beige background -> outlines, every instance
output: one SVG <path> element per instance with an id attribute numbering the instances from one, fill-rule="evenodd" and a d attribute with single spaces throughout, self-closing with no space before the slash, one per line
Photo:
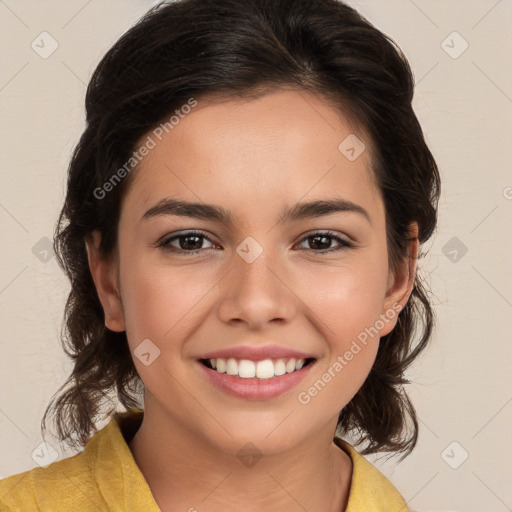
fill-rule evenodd
<path id="1" fill-rule="evenodd" d="M 351 2 L 380 29 L 394 38 L 409 58 L 417 81 L 415 108 L 442 173 L 443 185 L 438 234 L 421 266 L 436 298 L 438 325 L 433 345 L 408 374 L 415 382 L 408 387 L 419 415 L 421 431 L 418 446 L 410 457 L 397 466 L 394 459 L 369 457 L 397 486 L 415 511 L 498 512 L 512 510 L 512 413 L 511 340 L 512 287 L 511 258 L 512 183 L 511 162 L 512 71 L 510 66 L 512 13 L 512 0 L 359 0 Z M 58 341 L 65 296 L 70 288 L 51 253 L 45 253 L 63 198 L 67 163 L 84 125 L 84 94 L 89 77 L 102 55 L 154 2 L 140 0 L 110 1 L 91 0 L 47 1 L 0 0 L 1 67 L 0 84 L 1 132 L 0 219 L 1 239 L 0 278 L 0 477 L 37 466 L 30 454 L 42 442 L 39 424 L 46 405 L 70 369 Z M 58 49 L 44 60 L 30 45 L 45 30 L 57 41 Z M 67 455 L 56 445 L 59 458 Z"/>

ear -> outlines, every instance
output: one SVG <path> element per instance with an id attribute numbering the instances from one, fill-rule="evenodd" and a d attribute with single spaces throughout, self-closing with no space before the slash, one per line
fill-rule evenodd
<path id="1" fill-rule="evenodd" d="M 413 290 L 416 274 L 419 245 L 418 236 L 418 224 L 414 221 L 410 226 L 409 230 L 410 236 L 407 253 L 404 259 L 395 271 L 389 271 L 388 283 L 388 287 L 383 305 L 383 309 L 382 314 L 385 315 L 387 320 L 384 327 L 380 332 L 380 337 L 390 333 L 396 324 L 398 319 L 398 313 L 404 308 L 408 301 Z"/>
<path id="2" fill-rule="evenodd" d="M 94 231 L 85 238 L 86 246 L 90 271 L 101 303 L 104 311 L 106 327 L 113 331 L 120 332 L 125 330 L 124 312 L 120 295 L 115 258 L 105 259 L 101 254 L 99 249 L 101 238 L 101 233 Z"/>

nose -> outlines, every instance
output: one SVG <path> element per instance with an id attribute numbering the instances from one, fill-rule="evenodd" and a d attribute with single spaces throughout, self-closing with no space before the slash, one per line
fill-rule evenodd
<path id="1" fill-rule="evenodd" d="M 297 297 L 293 292 L 293 284 L 289 274 L 283 266 L 282 262 L 278 262 L 278 257 L 270 256 L 264 251 L 255 260 L 249 263 L 237 254 L 234 258 L 233 267 L 221 284 L 221 297 L 218 311 L 221 320 L 226 323 L 245 323 L 250 329 L 260 329 L 270 322 L 277 322 L 286 323 L 291 321 L 296 314 Z"/>

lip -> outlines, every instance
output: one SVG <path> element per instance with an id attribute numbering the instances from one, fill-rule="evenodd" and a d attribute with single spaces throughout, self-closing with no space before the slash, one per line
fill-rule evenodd
<path id="1" fill-rule="evenodd" d="M 198 359 L 213 359 L 220 358 L 224 359 L 233 358 L 238 360 L 243 359 L 247 359 L 253 361 L 259 361 L 267 359 L 288 359 L 292 358 L 299 359 L 310 359 L 316 357 L 313 355 L 277 345 L 255 346 L 238 346 L 210 352 L 201 355 Z"/>
<path id="2" fill-rule="evenodd" d="M 276 376 L 269 379 L 245 378 L 220 373 L 207 367 L 198 360 L 196 362 L 202 374 L 216 387 L 222 391 L 232 396 L 248 400 L 257 400 L 261 401 L 275 398 L 291 390 L 301 382 L 306 376 L 311 368 L 316 363 L 314 361 L 298 370 L 280 376 Z"/>

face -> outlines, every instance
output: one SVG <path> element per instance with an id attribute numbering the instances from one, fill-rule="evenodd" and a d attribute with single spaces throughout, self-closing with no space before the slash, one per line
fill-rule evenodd
<path id="1" fill-rule="evenodd" d="M 146 387 L 145 404 L 146 416 L 153 414 L 220 449 L 235 453 L 250 440 L 264 452 L 277 452 L 324 436 L 332 440 L 339 412 L 361 387 L 375 360 L 380 338 L 395 326 L 398 308 L 407 300 L 411 277 L 393 274 L 389 269 L 384 205 L 370 168 L 370 142 L 322 98 L 304 92 L 278 91 L 250 100 L 201 101 L 160 139 L 149 133 L 157 144 L 142 161 L 121 205 L 117 258 L 109 263 L 96 258 L 90 245 L 91 268 L 105 312 L 107 327 L 117 331 L 126 330 L 135 365 Z M 351 134 L 355 134 L 367 147 L 354 161 L 352 152 L 340 152 L 339 145 Z M 200 203 L 204 208 L 177 206 L 171 202 Z"/>

